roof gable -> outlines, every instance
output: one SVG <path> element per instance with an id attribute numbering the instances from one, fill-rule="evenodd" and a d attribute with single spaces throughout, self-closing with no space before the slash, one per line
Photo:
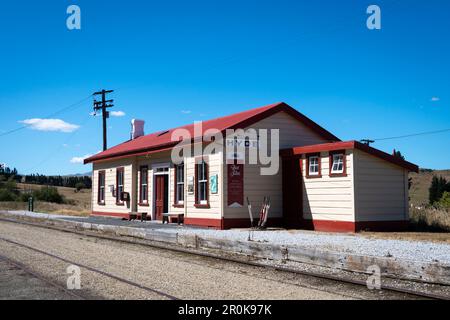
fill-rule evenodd
<path id="1" fill-rule="evenodd" d="M 202 122 L 202 132 L 195 135 L 194 130 L 195 123 L 171 129 L 153 133 L 131 140 L 125 142 L 84 160 L 85 164 L 91 162 L 141 153 L 165 149 L 170 148 L 181 141 L 172 141 L 172 133 L 178 129 L 184 129 L 188 131 L 193 139 L 200 138 L 208 129 L 216 129 L 224 133 L 226 129 L 244 129 L 259 121 L 279 112 L 284 111 L 292 116 L 328 141 L 340 141 L 338 138 L 305 116 L 285 103 L 282 102 L 257 108 L 218 118 L 205 121 Z"/>

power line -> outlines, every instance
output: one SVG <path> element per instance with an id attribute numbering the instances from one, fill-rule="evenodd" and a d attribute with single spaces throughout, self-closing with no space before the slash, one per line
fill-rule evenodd
<path id="1" fill-rule="evenodd" d="M 48 119 L 70 110 L 71 109 L 75 110 L 80 105 L 84 102 L 92 97 L 92 95 L 90 95 L 74 103 L 55 112 L 43 118 L 44 119 Z M 2 137 L 19 131 L 29 127 L 30 125 L 27 124 L 25 125 L 0 134 L 0 137 Z"/>
<path id="2" fill-rule="evenodd" d="M 378 141 L 390 140 L 397 139 L 407 138 L 412 137 L 426 135 L 437 134 L 441 133 L 450 132 L 450 128 L 446 129 L 445 129 L 433 131 L 423 132 L 411 134 L 403 135 L 399 136 L 387 137 L 383 138 L 373 139 L 375 142 Z"/>

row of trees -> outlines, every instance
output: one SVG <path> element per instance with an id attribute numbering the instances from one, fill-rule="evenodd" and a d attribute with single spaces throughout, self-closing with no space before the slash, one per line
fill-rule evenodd
<path id="1" fill-rule="evenodd" d="M 450 208 L 450 183 L 446 181 L 446 178 L 433 176 L 432 182 L 429 191 L 429 201 L 430 205 L 439 206 L 443 207 Z"/>
<path id="2" fill-rule="evenodd" d="M 67 187 L 80 189 L 81 188 L 92 188 L 92 180 L 90 176 L 49 176 L 37 174 L 25 175 L 19 175 L 16 168 L 11 169 L 7 167 L 4 168 L 0 167 L 0 174 L 7 180 L 11 179 L 11 178 L 17 182 L 32 184 L 55 186 Z"/>

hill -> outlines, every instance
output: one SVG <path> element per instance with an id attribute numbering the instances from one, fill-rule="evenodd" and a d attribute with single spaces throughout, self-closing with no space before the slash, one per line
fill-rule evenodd
<path id="1" fill-rule="evenodd" d="M 450 170 L 427 170 L 421 169 L 419 173 L 411 173 L 410 177 L 412 180 L 412 184 L 410 190 L 410 203 L 417 206 L 428 204 L 429 187 L 430 187 L 433 176 L 440 176 L 444 177 L 448 181 L 450 181 Z"/>

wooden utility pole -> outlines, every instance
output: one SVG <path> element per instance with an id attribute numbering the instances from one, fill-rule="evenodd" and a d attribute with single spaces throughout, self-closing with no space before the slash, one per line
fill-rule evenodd
<path id="1" fill-rule="evenodd" d="M 361 141 L 361 142 L 369 146 L 371 145 L 369 144 L 376 142 L 373 140 L 368 139 L 364 139 L 362 140 Z"/>
<path id="2" fill-rule="evenodd" d="M 107 148 L 107 118 L 109 118 L 109 113 L 106 109 L 114 106 L 113 103 L 114 100 L 106 100 L 106 94 L 111 93 L 114 91 L 112 90 L 104 90 L 97 92 L 93 94 L 94 96 L 99 95 L 101 95 L 101 101 L 96 101 L 94 98 L 94 112 L 101 110 L 102 114 L 103 126 L 103 150 L 104 152 Z"/>

